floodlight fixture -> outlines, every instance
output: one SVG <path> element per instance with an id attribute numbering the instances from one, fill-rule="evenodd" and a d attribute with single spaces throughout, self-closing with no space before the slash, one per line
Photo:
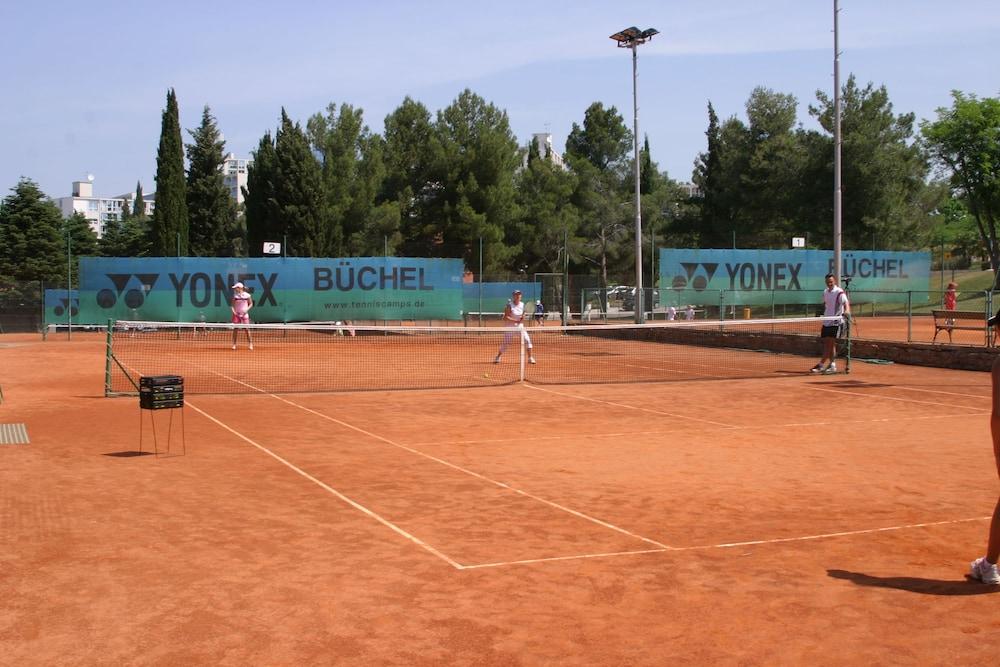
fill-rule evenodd
<path id="1" fill-rule="evenodd" d="M 619 48 L 631 48 L 649 41 L 653 37 L 660 32 L 653 28 L 640 31 L 638 28 L 633 26 L 622 30 L 610 36 L 610 38 L 616 40 Z"/>

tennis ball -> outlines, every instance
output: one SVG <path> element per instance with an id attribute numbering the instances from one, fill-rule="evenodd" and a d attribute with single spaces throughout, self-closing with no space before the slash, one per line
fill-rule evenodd
<path id="1" fill-rule="evenodd" d="M 484 373 L 483 376 L 483 378 L 488 378 L 490 377 L 489 373 Z"/>

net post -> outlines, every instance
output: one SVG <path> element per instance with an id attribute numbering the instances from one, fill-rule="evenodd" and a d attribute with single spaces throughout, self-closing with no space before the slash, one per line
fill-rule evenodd
<path id="1" fill-rule="evenodd" d="M 113 324 L 114 320 L 108 318 L 106 333 L 105 378 L 105 397 L 111 396 L 111 375 L 112 371 L 111 367 L 112 347 L 112 340 Z"/>
<path id="2" fill-rule="evenodd" d="M 912 339 L 912 291 L 908 290 L 907 293 L 907 342 L 909 343 L 913 342 Z"/>
<path id="3" fill-rule="evenodd" d="M 846 347 L 845 374 L 850 374 L 851 368 L 852 349 L 853 325 L 851 316 L 847 315 L 843 315 L 847 324 L 846 328 L 847 334 Z"/>
<path id="4" fill-rule="evenodd" d="M 519 352 L 519 381 L 523 383 L 525 380 L 525 347 L 526 345 L 524 327 L 523 322 L 518 324 Z"/>

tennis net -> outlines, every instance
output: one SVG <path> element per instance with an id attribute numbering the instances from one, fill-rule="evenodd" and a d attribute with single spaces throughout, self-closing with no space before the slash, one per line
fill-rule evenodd
<path id="1" fill-rule="evenodd" d="M 545 384 L 655 382 L 756 377 L 778 377 L 807 372 L 820 350 L 818 335 L 823 317 L 756 320 L 680 321 L 641 324 L 607 324 L 529 327 L 462 327 L 263 324 L 248 325 L 133 322 L 110 323 L 107 334 L 106 394 L 136 394 L 140 376 L 170 374 L 184 376 L 187 394 L 278 393 L 448 388 L 495 386 L 523 381 Z M 841 343 L 843 368 L 849 369 L 849 340 Z"/>

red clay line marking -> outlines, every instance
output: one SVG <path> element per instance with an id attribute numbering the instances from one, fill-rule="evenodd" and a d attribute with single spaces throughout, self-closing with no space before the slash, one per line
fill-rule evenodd
<path id="1" fill-rule="evenodd" d="M 192 404 L 188 401 L 186 405 L 246 442 L 272 457 L 298 474 L 319 486 L 344 502 L 399 534 L 457 569 L 463 569 L 463 566 L 420 539 L 404 530 L 299 468 L 285 459 Z"/>

